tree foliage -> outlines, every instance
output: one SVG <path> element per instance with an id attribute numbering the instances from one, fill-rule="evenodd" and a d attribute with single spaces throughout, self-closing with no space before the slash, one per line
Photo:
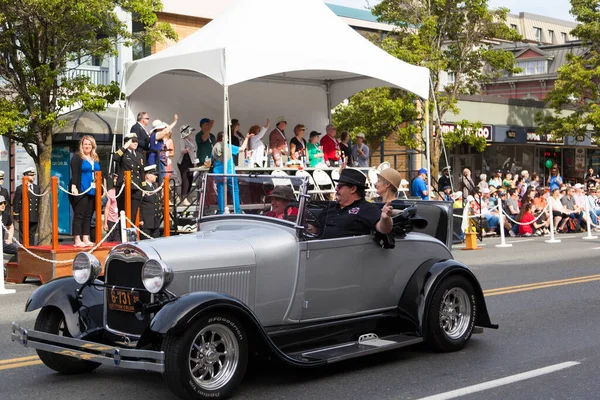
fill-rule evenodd
<path id="1" fill-rule="evenodd" d="M 66 107 L 81 105 L 84 110 L 99 111 L 119 98 L 120 90 L 116 81 L 106 85 L 94 85 L 89 79 L 69 69 L 69 61 L 80 60 L 92 57 L 104 57 L 117 54 L 117 43 L 132 45 L 137 39 L 150 43 L 165 37 L 176 40 L 176 35 L 170 25 L 158 22 L 156 12 L 162 10 L 160 0 L 0 0 L 0 77 L 4 81 L 0 91 L 0 133 L 22 143 L 35 162 L 38 170 L 38 181 L 43 189 L 49 186 L 52 145 L 52 134 L 57 118 Z M 125 12 L 131 13 L 146 28 L 143 32 L 133 34 L 127 25 L 118 18 L 117 11 L 119 7 Z M 48 202 L 41 202 L 40 221 L 50 221 Z M 40 227 L 40 235 L 46 242 L 50 223 Z M 36 154 L 29 144 L 37 145 Z"/>
<path id="2" fill-rule="evenodd" d="M 507 9 L 489 10 L 487 0 L 384 0 L 372 9 L 379 21 L 396 26 L 396 31 L 382 42 L 382 47 L 398 58 L 409 63 L 424 66 L 430 70 L 433 93 L 431 97 L 430 117 L 432 133 L 434 122 L 440 132 L 440 123 L 448 111 L 458 114 L 457 105 L 460 95 L 471 95 L 479 93 L 481 85 L 492 81 L 502 76 L 506 72 L 517 72 L 513 53 L 494 47 L 498 40 L 520 40 L 519 34 L 506 25 Z M 485 147 L 485 140 L 474 135 L 476 121 L 463 121 L 458 124 L 454 134 L 444 138 L 448 146 L 466 142 L 481 150 Z M 432 140 L 432 176 L 436 175 L 441 147 L 440 135 L 436 135 Z M 454 83 L 443 86 L 441 80 L 443 71 L 452 71 L 456 77 Z M 408 125 L 403 129 L 414 131 L 414 126 Z M 419 121 L 420 130 L 423 131 L 423 117 Z"/>
<path id="3" fill-rule="evenodd" d="M 600 140 L 600 2 L 596 0 L 571 0 L 571 13 L 580 24 L 570 33 L 581 40 L 581 47 L 573 52 L 567 55 L 567 61 L 558 71 L 558 76 L 553 89 L 547 94 L 546 103 L 555 112 L 549 115 L 538 112 L 536 119 L 541 133 L 549 133 L 556 137 L 563 137 L 567 135 L 575 136 L 585 134 L 591 131 L 593 136 L 596 140 Z M 566 116 L 560 115 L 565 109 L 574 111 Z"/>

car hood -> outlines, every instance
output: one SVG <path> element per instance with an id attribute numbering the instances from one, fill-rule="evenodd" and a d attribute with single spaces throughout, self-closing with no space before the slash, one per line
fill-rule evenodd
<path id="1" fill-rule="evenodd" d="M 231 267 L 243 265 L 256 265 L 255 253 L 253 247 L 241 236 L 232 231 L 202 231 L 193 234 L 174 236 L 152 240 L 143 241 L 137 244 L 143 250 L 148 247 L 155 251 L 161 259 L 171 266 L 174 271 L 224 267 Z"/>

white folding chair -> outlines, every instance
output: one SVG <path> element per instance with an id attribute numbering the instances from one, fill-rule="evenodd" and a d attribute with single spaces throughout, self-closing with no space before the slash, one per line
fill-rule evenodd
<path id="1" fill-rule="evenodd" d="M 326 172 L 320 169 L 315 169 L 313 172 L 313 177 L 318 190 L 320 190 L 322 194 L 330 194 L 335 193 L 335 184 Z"/>
<path id="2" fill-rule="evenodd" d="M 379 178 L 378 174 L 378 170 L 374 168 L 372 168 L 368 170 L 367 177 L 368 177 L 367 182 L 367 187 L 365 192 L 368 199 L 376 196 L 377 195 L 376 186 L 375 186 Z"/>
<path id="3" fill-rule="evenodd" d="M 340 172 L 339 169 L 333 169 L 331 172 L 331 178 L 334 182 L 335 181 L 339 180 L 340 176 Z"/>
<path id="4" fill-rule="evenodd" d="M 384 162 L 382 162 L 377 168 L 377 170 L 381 172 L 382 171 L 391 167 L 390 163 L 386 161 Z"/>
<path id="5" fill-rule="evenodd" d="M 272 178 L 271 178 L 273 186 L 287 186 L 291 187 L 294 191 L 296 198 L 298 198 L 298 194 L 294 187 L 294 186 L 288 174 L 284 171 L 276 169 L 271 172 L 271 174 Z"/>
<path id="6" fill-rule="evenodd" d="M 295 176 L 300 177 L 308 177 L 309 179 L 309 185 L 313 187 L 313 189 L 309 189 L 306 194 L 317 195 L 321 200 L 325 200 L 323 194 L 319 189 L 313 177 L 310 173 L 304 170 L 300 170 L 296 171 Z"/>

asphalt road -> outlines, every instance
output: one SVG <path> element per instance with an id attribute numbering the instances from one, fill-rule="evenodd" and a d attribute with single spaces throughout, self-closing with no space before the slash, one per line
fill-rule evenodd
<path id="1" fill-rule="evenodd" d="M 456 246 L 454 256 L 472 267 L 486 292 L 486 300 L 492 320 L 500 325 L 500 330 L 487 330 L 481 335 L 474 335 L 468 346 L 460 352 L 443 354 L 429 352 L 423 345 L 345 362 L 315 370 L 301 371 L 274 364 L 250 370 L 234 399 L 423 399 L 439 400 L 462 394 L 461 399 L 600 399 L 600 384 L 597 378 L 597 366 L 600 360 L 600 239 L 585 241 L 581 234 L 558 236 L 563 242 L 556 244 L 545 243 L 543 238 L 510 238 L 513 248 L 496 248 L 499 239 L 486 239 L 481 251 L 462 251 Z M 41 365 L 34 351 L 11 343 L 9 338 L 10 322 L 17 319 L 25 327 L 33 327 L 35 314 L 24 314 L 23 308 L 29 294 L 35 289 L 36 285 L 7 285 L 18 290 L 16 294 L 0 295 L 0 400 L 34 400 L 75 398 L 96 399 L 174 399 L 158 374 L 126 371 L 102 366 L 92 374 L 78 376 L 61 376 Z"/>

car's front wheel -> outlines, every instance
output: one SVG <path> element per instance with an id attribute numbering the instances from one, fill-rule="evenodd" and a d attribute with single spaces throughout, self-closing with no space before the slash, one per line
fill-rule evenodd
<path id="1" fill-rule="evenodd" d="M 93 371 L 101 365 L 99 363 L 78 359 L 71 357 L 40 350 L 36 350 L 39 357 L 46 366 L 62 374 L 79 374 Z M 35 330 L 60 336 L 71 337 L 66 325 L 66 322 L 62 311 L 54 307 L 44 307 L 39 313 L 35 323 Z"/>
<path id="2" fill-rule="evenodd" d="M 464 347 L 472 335 L 477 311 L 475 294 L 472 284 L 464 277 L 456 275 L 443 280 L 438 286 L 432 296 L 428 312 L 428 320 L 427 337 L 434 350 L 448 352 L 460 350 Z"/>
<path id="3" fill-rule="evenodd" d="M 167 334 L 162 347 L 165 354 L 165 370 L 163 376 L 171 391 L 182 398 L 207 399 L 229 397 L 241 382 L 246 369 L 248 358 L 248 345 L 246 333 L 240 321 L 236 318 L 227 314 L 214 313 L 200 318 L 181 334 Z"/>

